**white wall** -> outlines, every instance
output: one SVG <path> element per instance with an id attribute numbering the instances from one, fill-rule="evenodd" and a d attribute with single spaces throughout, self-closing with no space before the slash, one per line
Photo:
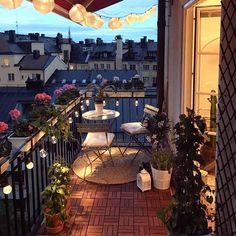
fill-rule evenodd
<path id="1" fill-rule="evenodd" d="M 13 65 L 17 64 L 21 60 L 24 55 L 0 55 L 0 87 L 9 86 L 25 86 L 24 81 L 21 80 L 21 75 L 19 69 L 20 68 Z M 15 77 L 15 81 L 9 81 L 8 78 L 8 74 L 10 73 L 14 73 Z M 4 66 L 2 62 L 3 62 L 4 59 L 8 59 L 9 63 L 9 66 Z"/>
<path id="2" fill-rule="evenodd" d="M 44 55 L 44 43 L 42 42 L 32 42 L 31 45 L 31 52 L 35 51 L 33 50 L 38 50 L 40 53 L 40 55 Z"/>

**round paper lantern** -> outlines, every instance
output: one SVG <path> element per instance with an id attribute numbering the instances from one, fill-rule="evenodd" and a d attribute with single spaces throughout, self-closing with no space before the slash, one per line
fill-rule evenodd
<path id="1" fill-rule="evenodd" d="M 126 16 L 125 21 L 125 23 L 129 25 L 129 24 L 133 24 L 135 21 L 135 19 L 134 14 L 128 14 L 130 15 Z"/>
<path id="2" fill-rule="evenodd" d="M 86 15 L 87 12 L 85 7 L 84 6 L 80 4 L 78 4 L 74 5 L 70 10 L 69 13 L 70 19 L 74 21 L 75 22 L 79 23 L 84 24 Z"/>
<path id="3" fill-rule="evenodd" d="M 12 191 L 12 186 L 8 184 L 7 185 L 3 187 L 3 193 L 6 194 L 6 195 L 11 193 Z"/>
<path id="4" fill-rule="evenodd" d="M 121 19 L 117 18 L 112 18 L 108 23 L 108 27 L 112 29 L 118 29 L 122 27 L 123 23 L 123 21 Z"/>
<path id="5" fill-rule="evenodd" d="M 150 9 L 150 12 L 151 14 L 155 14 L 157 10 L 157 8 L 158 7 L 154 6 Z"/>
<path id="6" fill-rule="evenodd" d="M 96 20 L 93 26 L 93 27 L 97 29 L 101 28 L 104 24 L 104 20 L 99 16 L 96 16 Z"/>
<path id="7" fill-rule="evenodd" d="M 5 7 L 9 9 L 13 9 L 17 8 L 22 4 L 23 0 L 0 0 L 0 4 Z"/>
<path id="8" fill-rule="evenodd" d="M 55 3 L 54 0 L 33 0 L 33 4 L 35 9 L 41 13 L 44 14 L 50 13 L 54 8 L 55 7 Z"/>
<path id="9" fill-rule="evenodd" d="M 90 12 L 87 12 L 86 15 L 85 20 L 85 24 L 90 27 L 94 27 L 95 24 L 97 20 L 95 15 Z"/>

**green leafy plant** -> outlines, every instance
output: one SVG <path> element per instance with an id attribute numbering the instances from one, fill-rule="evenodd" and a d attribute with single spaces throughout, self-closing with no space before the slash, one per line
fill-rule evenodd
<path id="1" fill-rule="evenodd" d="M 12 148 L 12 144 L 11 142 L 6 139 L 8 138 L 4 138 L 0 139 L 0 157 L 6 157 L 10 155 Z"/>
<path id="2" fill-rule="evenodd" d="M 195 116 L 192 110 L 188 109 L 188 115 L 184 114 L 180 115 L 180 120 L 174 127 L 176 137 L 175 141 L 177 153 L 173 160 L 173 174 L 172 172 L 173 186 L 175 191 L 170 205 L 167 209 L 163 208 L 158 209 L 158 216 L 166 226 L 169 231 L 170 235 L 192 235 L 196 236 L 210 233 L 210 229 L 208 227 L 208 219 L 209 215 L 207 211 L 207 206 L 204 204 L 203 199 L 210 203 L 214 202 L 210 187 L 203 182 L 199 166 L 199 164 L 203 164 L 204 162 L 200 154 L 200 147 L 204 142 L 204 136 L 206 128 L 205 120 L 200 116 Z"/>
<path id="3" fill-rule="evenodd" d="M 92 96 L 94 99 L 96 103 L 103 103 L 103 101 L 109 97 L 108 92 L 116 91 L 115 87 L 113 85 L 109 85 L 108 80 L 105 79 L 104 78 L 100 84 L 95 84 L 91 83 L 86 86 L 87 90 L 90 91 L 92 90 Z"/>
<path id="4" fill-rule="evenodd" d="M 161 148 L 157 149 L 156 148 L 153 150 L 151 163 L 154 168 L 160 170 L 166 170 L 170 171 L 170 170 L 172 166 L 173 157 L 173 153 L 169 149 L 165 148 L 166 149 Z"/>
<path id="5" fill-rule="evenodd" d="M 58 185 L 63 185 L 68 186 L 70 184 L 71 180 L 70 173 L 70 169 L 67 165 L 62 163 L 58 161 L 57 161 L 53 163 L 53 165 L 49 168 L 48 173 L 49 178 L 51 183 L 54 183 Z"/>
<path id="6" fill-rule="evenodd" d="M 65 206 L 66 206 L 67 200 L 69 195 L 68 190 L 65 185 L 59 185 L 52 183 L 50 183 L 41 194 L 43 202 L 43 210 L 45 218 L 46 224 L 47 226 L 54 227 L 60 224 L 65 221 L 66 217 Z"/>

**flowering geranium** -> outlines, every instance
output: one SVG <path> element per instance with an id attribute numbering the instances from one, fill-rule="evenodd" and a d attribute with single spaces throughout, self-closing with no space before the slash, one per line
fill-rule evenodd
<path id="1" fill-rule="evenodd" d="M 37 100 L 41 102 L 47 102 L 51 100 L 53 98 L 51 96 L 45 93 L 39 93 L 35 95 L 35 100 Z"/>
<path id="2" fill-rule="evenodd" d="M 8 128 L 8 124 L 7 124 L 4 122 L 0 122 L 0 133 L 1 133 L 7 130 Z"/>
<path id="3" fill-rule="evenodd" d="M 21 116 L 21 112 L 17 109 L 12 109 L 9 113 L 10 116 L 13 122 L 13 127 L 12 127 L 14 131 L 14 135 L 20 137 L 26 137 L 31 135 L 34 131 L 34 127 L 30 125 L 28 120 L 22 118 Z"/>
<path id="4" fill-rule="evenodd" d="M 16 120 L 21 116 L 21 112 L 17 109 L 12 109 L 9 113 L 10 116 L 12 120 Z"/>
<path id="5" fill-rule="evenodd" d="M 57 97 L 55 101 L 55 104 L 61 105 L 65 105 L 69 103 L 71 101 L 80 96 L 79 91 L 74 84 L 66 84 L 61 88 L 57 88 L 54 92 L 54 93 Z"/>

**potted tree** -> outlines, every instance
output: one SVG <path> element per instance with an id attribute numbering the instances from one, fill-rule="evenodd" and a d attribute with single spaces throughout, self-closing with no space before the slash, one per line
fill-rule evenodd
<path id="1" fill-rule="evenodd" d="M 58 185 L 55 183 L 50 183 L 45 189 L 42 193 L 42 199 L 44 203 L 43 206 L 43 210 L 45 223 L 47 232 L 50 234 L 54 234 L 58 233 L 62 231 L 64 227 L 64 223 L 66 219 L 66 215 L 65 208 L 67 200 L 67 199 L 69 195 L 68 191 L 65 185 Z"/>
<path id="2" fill-rule="evenodd" d="M 143 124 L 149 131 L 149 135 L 147 138 L 152 144 L 152 155 L 151 166 L 153 183 L 155 188 L 164 190 L 169 188 L 170 184 L 171 173 L 172 159 L 173 155 L 168 143 L 167 135 L 170 129 L 169 124 L 169 120 L 165 112 L 160 112 L 153 116 L 149 116 L 144 119 Z"/>
<path id="3" fill-rule="evenodd" d="M 203 182 L 199 164 L 203 164 L 203 160 L 200 154 L 200 147 L 204 142 L 204 135 L 206 127 L 205 120 L 200 116 L 195 116 L 193 111 L 188 109 L 188 115 L 184 114 L 180 115 L 180 121 L 173 127 L 176 135 L 175 143 L 177 152 L 173 160 L 173 169 L 172 180 L 174 191 L 171 203 L 168 208 L 162 208 L 158 209 L 158 216 L 166 226 L 170 235 L 177 236 L 194 236 L 207 235 L 212 231 L 208 227 L 208 219 L 209 215 L 207 211 L 207 207 L 204 203 L 204 199 L 210 203 L 214 202 L 210 187 Z"/>
<path id="4" fill-rule="evenodd" d="M 109 85 L 108 80 L 105 79 L 104 78 L 100 84 L 97 84 L 91 83 L 87 85 L 87 90 L 91 91 L 92 89 L 92 97 L 94 97 L 95 106 L 95 110 L 98 114 L 102 114 L 103 112 L 103 101 L 109 97 L 108 92 L 112 92 L 115 91 L 115 87 L 113 85 Z"/>
<path id="5" fill-rule="evenodd" d="M 173 153 L 169 149 L 165 148 L 157 148 L 159 149 L 154 149 L 152 155 L 151 166 L 153 182 L 154 187 L 158 189 L 163 190 L 169 189 L 170 185 L 171 176 L 172 166 Z"/>

